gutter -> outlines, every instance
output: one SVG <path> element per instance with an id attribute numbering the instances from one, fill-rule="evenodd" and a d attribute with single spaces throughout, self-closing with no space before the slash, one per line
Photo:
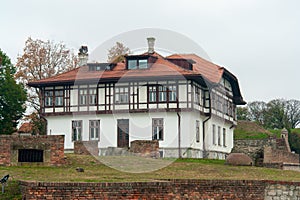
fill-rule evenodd
<path id="1" fill-rule="evenodd" d="M 181 117 L 179 113 L 180 112 L 177 112 L 178 124 L 178 157 L 181 158 L 182 158 L 181 153 Z"/>

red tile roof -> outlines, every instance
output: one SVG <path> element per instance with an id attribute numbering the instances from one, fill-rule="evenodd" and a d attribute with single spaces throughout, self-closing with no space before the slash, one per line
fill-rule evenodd
<path id="1" fill-rule="evenodd" d="M 72 70 L 53 77 L 41 80 L 29 82 L 28 85 L 34 87 L 38 87 L 50 85 L 72 84 L 76 84 L 76 82 L 95 82 L 118 81 L 122 79 L 142 79 L 146 78 L 148 80 L 152 79 L 156 80 L 160 78 L 163 79 L 173 77 L 180 78 L 181 75 L 184 78 L 189 77 L 199 82 L 204 80 L 207 83 L 219 83 L 222 77 L 225 76 L 231 80 L 233 88 L 234 100 L 235 104 L 245 104 L 240 91 L 237 78 L 227 70 L 194 54 L 176 54 L 164 57 L 155 52 L 152 54 L 145 53 L 140 55 L 135 55 L 131 57 L 139 57 L 152 56 L 151 60 L 156 60 L 148 69 L 135 69 L 127 70 L 124 62 L 117 63 L 112 69 L 99 71 L 90 71 L 88 66 L 82 66 Z M 186 65 L 185 67 L 179 65 L 178 63 L 182 63 Z M 192 68 L 187 68 L 190 64 L 192 64 Z M 177 58 L 180 62 L 175 61 Z"/>
<path id="2" fill-rule="evenodd" d="M 217 65 L 198 56 L 194 54 L 176 54 L 172 55 L 165 58 L 180 59 L 192 60 L 196 62 L 193 65 L 193 69 L 194 71 L 199 73 L 206 78 L 212 82 L 217 83 L 219 82 L 221 78 L 224 71 L 224 68 Z"/>
<path id="3" fill-rule="evenodd" d="M 88 66 L 83 66 L 61 74 L 56 76 L 41 80 L 30 82 L 29 83 L 30 86 L 36 86 L 50 84 L 55 84 L 59 83 L 80 81 L 87 80 L 93 80 L 118 79 L 126 77 L 128 78 L 151 77 L 181 76 L 192 76 L 199 75 L 203 76 L 212 82 L 218 83 L 221 77 L 224 69 L 194 54 L 177 54 L 169 56 L 165 58 L 158 54 L 155 53 L 150 55 L 158 58 L 149 69 L 135 69 L 127 70 L 125 64 L 121 62 L 116 65 L 112 70 L 98 71 L 89 71 Z M 167 60 L 168 58 L 177 59 L 177 58 L 190 59 L 196 62 L 193 65 L 193 70 L 188 70 L 181 67 Z M 141 54 L 146 56 L 147 54 Z"/>

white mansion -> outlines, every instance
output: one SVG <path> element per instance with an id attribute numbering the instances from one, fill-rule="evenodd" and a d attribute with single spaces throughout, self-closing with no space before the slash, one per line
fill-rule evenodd
<path id="1" fill-rule="evenodd" d="M 164 157 L 191 157 L 200 158 L 204 157 L 224 159 L 226 154 L 230 153 L 233 146 L 233 133 L 236 123 L 236 106 L 245 104 L 240 91 L 237 78 L 226 69 L 210 62 L 194 54 L 176 54 L 164 57 L 154 51 L 154 38 L 148 38 L 149 47 L 148 52 L 138 55 L 125 55 L 125 61 L 118 63 L 84 63 L 85 58 L 87 62 L 87 47 L 82 47 L 79 54 L 83 65 L 73 70 L 53 77 L 28 83 L 29 86 L 39 88 L 42 94 L 42 112 L 47 121 L 47 134 L 56 135 L 65 135 L 65 149 L 73 149 L 73 141 L 80 140 L 84 141 L 97 140 L 101 156 L 105 154 L 107 147 L 130 148 L 130 142 L 136 140 L 159 140 L 160 155 Z"/>

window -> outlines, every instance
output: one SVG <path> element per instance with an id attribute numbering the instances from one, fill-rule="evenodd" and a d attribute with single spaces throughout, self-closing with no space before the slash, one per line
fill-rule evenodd
<path id="1" fill-rule="evenodd" d="M 156 94 L 157 96 L 156 90 L 156 86 L 149 86 L 149 102 L 156 102 Z"/>
<path id="2" fill-rule="evenodd" d="M 90 120 L 89 123 L 89 130 L 90 140 L 99 140 L 100 128 L 100 120 Z"/>
<path id="3" fill-rule="evenodd" d="M 226 147 L 227 146 L 226 143 L 226 130 L 227 129 L 223 128 L 223 146 Z"/>
<path id="4" fill-rule="evenodd" d="M 167 88 L 164 86 L 159 86 L 159 92 L 158 90 L 159 94 L 159 101 L 161 102 L 165 102 L 167 99 Z"/>
<path id="5" fill-rule="evenodd" d="M 55 106 L 63 106 L 63 99 L 64 93 L 63 95 L 63 90 L 57 90 L 59 91 L 55 91 Z"/>
<path id="6" fill-rule="evenodd" d="M 97 103 L 97 89 L 89 89 L 89 104 L 92 105 L 96 105 Z"/>
<path id="7" fill-rule="evenodd" d="M 200 88 L 199 88 L 195 86 L 194 88 L 195 88 L 194 103 L 198 105 L 200 105 Z"/>
<path id="8" fill-rule="evenodd" d="M 79 92 L 79 105 L 88 105 L 86 104 L 92 105 L 96 105 L 97 103 L 97 90 L 96 88 L 92 88 L 90 89 L 80 89 Z"/>
<path id="9" fill-rule="evenodd" d="M 173 85 L 174 86 L 169 86 L 168 89 L 168 93 L 169 95 L 168 94 L 169 100 L 170 101 L 176 101 L 177 99 L 177 87 Z"/>
<path id="10" fill-rule="evenodd" d="M 45 106 L 48 107 L 53 106 L 53 91 L 45 91 Z"/>
<path id="11" fill-rule="evenodd" d="M 150 103 L 163 102 L 176 102 L 177 100 L 177 86 L 175 85 L 164 86 L 162 85 L 151 85 L 149 86 L 148 87 L 148 98 Z"/>
<path id="12" fill-rule="evenodd" d="M 213 144 L 216 145 L 216 127 L 214 123 L 212 126 L 212 132 L 213 140 Z"/>
<path id="13" fill-rule="evenodd" d="M 148 67 L 148 63 L 147 59 L 142 59 L 138 61 L 138 63 L 139 69 L 147 69 Z"/>
<path id="14" fill-rule="evenodd" d="M 164 124 L 163 124 L 164 122 L 162 118 L 153 118 L 152 121 L 152 139 L 155 140 L 163 140 L 164 136 Z"/>
<path id="15" fill-rule="evenodd" d="M 75 120 L 77 121 L 72 121 L 72 141 L 79 141 L 83 138 L 81 136 L 82 130 L 82 120 Z"/>
<path id="16" fill-rule="evenodd" d="M 128 69 L 137 69 L 137 60 L 128 60 Z"/>
<path id="17" fill-rule="evenodd" d="M 196 120 L 196 142 L 199 143 L 200 141 L 200 124 L 199 120 Z"/>
<path id="18" fill-rule="evenodd" d="M 221 146 L 221 128 L 222 127 L 218 126 L 218 145 Z"/>
<path id="19" fill-rule="evenodd" d="M 115 103 L 117 104 L 128 103 L 129 101 L 129 97 L 128 99 L 129 93 L 128 87 L 116 87 L 115 90 Z"/>
<path id="20" fill-rule="evenodd" d="M 79 104 L 82 105 L 86 105 L 87 103 L 87 96 L 88 98 L 87 93 L 87 89 L 80 89 L 79 92 Z"/>
<path id="21" fill-rule="evenodd" d="M 148 60 L 144 58 L 139 58 L 141 59 L 128 59 L 127 64 L 128 65 L 127 68 L 130 69 L 147 69 L 148 67 Z"/>

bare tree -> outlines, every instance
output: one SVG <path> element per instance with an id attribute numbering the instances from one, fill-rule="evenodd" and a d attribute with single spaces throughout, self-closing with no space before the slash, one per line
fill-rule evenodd
<path id="1" fill-rule="evenodd" d="M 124 56 L 130 53 L 130 49 L 123 44 L 124 43 L 116 42 L 116 45 L 112 47 L 112 48 L 108 50 L 108 62 L 110 62 L 115 63 L 120 62 L 125 60 L 125 58 Z"/>
<path id="2" fill-rule="evenodd" d="M 71 51 L 67 48 L 65 44 L 61 43 L 55 43 L 49 40 L 45 41 L 38 39 L 35 40 L 30 37 L 26 40 L 24 49 L 22 55 L 17 58 L 17 62 L 16 66 L 17 70 L 16 76 L 17 80 L 25 85 L 30 81 L 34 81 L 43 79 L 48 78 L 53 76 L 70 70 L 77 67 L 78 61 L 77 56 Z M 38 112 L 39 110 L 41 95 L 37 88 L 33 89 L 27 87 L 28 93 L 28 101 Z"/>
<path id="3" fill-rule="evenodd" d="M 256 121 L 260 123 L 260 124 L 264 124 L 264 117 L 265 111 L 267 107 L 267 104 L 265 102 L 261 101 L 256 101 L 248 103 L 248 104 L 249 119 L 252 121 Z"/>
<path id="4" fill-rule="evenodd" d="M 292 99 L 293 100 L 288 100 L 286 103 L 286 112 L 288 121 L 290 124 L 291 128 L 296 128 L 300 123 L 300 101 Z"/>

